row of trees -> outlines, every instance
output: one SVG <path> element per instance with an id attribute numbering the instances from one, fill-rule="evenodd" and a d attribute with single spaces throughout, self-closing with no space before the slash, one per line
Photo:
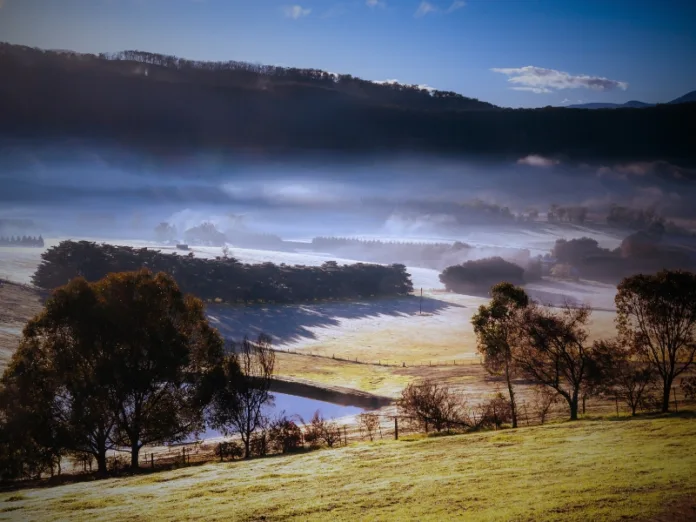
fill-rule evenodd
<path id="1" fill-rule="evenodd" d="M 331 260 L 319 267 L 278 265 L 272 263 L 244 264 L 231 257 L 208 259 L 162 253 L 144 248 L 140 249 L 81 241 L 65 241 L 41 254 L 43 259 L 31 281 L 40 288 L 53 289 L 80 275 L 89 281 L 95 281 L 112 272 L 132 271 L 145 267 L 157 272 L 164 272 L 174 276 L 184 292 L 193 294 L 203 299 L 245 303 L 268 302 L 282 303 L 332 299 L 364 298 L 373 296 L 406 295 L 414 288 L 404 265 L 385 266 L 359 263 L 341 266 Z"/>
<path id="2" fill-rule="evenodd" d="M 454 263 L 459 262 L 466 258 L 472 247 L 459 241 L 452 243 L 428 243 L 366 240 L 347 238 L 325 237 L 313 238 L 311 245 L 314 250 L 325 252 L 329 252 L 338 256 L 366 260 L 371 262 L 388 263 L 397 262 L 412 266 L 440 269 Z"/>
<path id="3" fill-rule="evenodd" d="M 568 406 L 571 419 L 577 419 L 579 401 L 594 395 L 621 397 L 635 414 L 637 408 L 645 404 L 655 385 L 659 390 L 659 408 L 664 412 L 669 410 L 670 396 L 675 379 L 691 368 L 696 354 L 696 275 L 688 272 L 664 271 L 654 275 L 639 275 L 627 278 L 619 284 L 616 298 L 618 335 L 616 339 L 589 342 L 588 326 L 591 310 L 586 307 L 552 309 L 533 303 L 522 289 L 510 283 L 501 283 L 493 287 L 489 304 L 481 306 L 472 321 L 484 363 L 489 372 L 504 376 L 507 385 L 513 426 L 517 426 L 517 403 L 513 382 L 520 377 L 554 391 Z"/>
<path id="4" fill-rule="evenodd" d="M 44 247 L 44 242 L 42 236 L 35 237 L 33 236 L 0 236 L 0 246 L 21 246 Z"/>
<path id="5" fill-rule="evenodd" d="M 255 342 L 245 338 L 239 345 L 226 346 L 218 332 L 208 325 L 201 300 L 182 294 L 171 276 L 144 271 L 112 274 L 93 284 L 79 277 L 54 292 L 41 313 L 26 325 L 21 343 L 0 381 L 0 478 L 35 477 L 59 467 L 62 457 L 96 460 L 99 472 L 106 471 L 108 450 L 129 451 L 132 469 L 139 467 L 139 452 L 143 446 L 182 441 L 210 426 L 228 433 L 239 434 L 244 444 L 244 456 L 250 456 L 252 435 L 265 422 L 263 407 L 273 402 L 269 392 L 275 359 L 270 338 L 262 334 Z"/>

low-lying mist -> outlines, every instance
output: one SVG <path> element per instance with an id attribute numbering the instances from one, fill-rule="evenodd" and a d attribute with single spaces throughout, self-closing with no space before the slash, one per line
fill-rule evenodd
<path id="1" fill-rule="evenodd" d="M 448 241 L 465 238 L 472 227 L 494 226 L 498 229 L 533 220 L 534 213 L 545 214 L 551 205 L 587 207 L 588 219 L 603 221 L 611 205 L 653 209 L 667 218 L 686 221 L 696 217 L 694 183 L 696 171 L 663 162 L 577 163 L 566 159 L 536 156 L 491 159 L 412 156 L 339 157 L 316 154 L 288 159 L 261 156 L 203 153 L 178 157 L 79 143 L 32 143 L 17 141 L 0 146 L 0 234 L 39 232 L 55 236 L 113 237 L 152 240 L 157 223 L 170 222 L 182 236 L 184 231 L 208 221 L 221 230 L 241 230 L 277 235 L 285 239 L 308 240 L 316 236 L 349 236 Z M 479 206 L 479 213 L 462 215 L 460 205 Z"/>

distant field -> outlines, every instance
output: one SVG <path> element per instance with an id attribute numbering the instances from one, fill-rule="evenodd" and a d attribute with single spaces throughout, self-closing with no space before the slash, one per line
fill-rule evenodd
<path id="1" fill-rule="evenodd" d="M 212 464 L 147 475 L 0 494 L 0 520 L 40 521 L 45 520 L 232 520 L 236 521 L 325 520 L 458 520 L 477 521 L 500 520 L 537 521 L 693 520 L 696 513 L 696 418 L 690 415 L 681 417 L 583 421 L 476 434 L 354 444 L 344 448 L 284 457 L 274 457 L 243 462 Z"/>

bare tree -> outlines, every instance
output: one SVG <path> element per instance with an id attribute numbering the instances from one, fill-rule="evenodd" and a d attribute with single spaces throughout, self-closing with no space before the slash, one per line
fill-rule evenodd
<path id="1" fill-rule="evenodd" d="M 250 458 L 252 435 L 258 430 L 264 428 L 267 422 L 263 412 L 264 406 L 273 406 L 273 397 L 270 392 L 270 388 L 274 372 L 275 362 L 275 354 L 271 346 L 271 337 L 261 333 L 255 343 L 246 338 L 236 347 L 235 352 L 226 357 L 225 366 L 224 384 L 217 393 L 213 405 L 211 416 L 211 424 L 226 434 L 238 433 L 244 445 L 244 458 Z"/>
<path id="2" fill-rule="evenodd" d="M 554 390 L 544 386 L 535 386 L 534 399 L 533 403 L 534 411 L 538 417 L 540 424 L 544 424 L 552 408 L 558 401 L 558 395 Z"/>
<path id="3" fill-rule="evenodd" d="M 560 312 L 556 313 L 546 307 L 532 306 L 525 310 L 523 320 L 519 323 L 522 342 L 519 349 L 514 352 L 514 362 L 525 376 L 541 385 L 554 389 L 568 404 L 570 412 L 570 420 L 578 419 L 578 406 L 581 389 L 591 376 L 596 366 L 593 356 L 595 347 L 587 344 L 588 334 L 586 328 L 592 310 L 587 307 L 572 308 L 567 304 Z"/>
<path id="4" fill-rule="evenodd" d="M 598 353 L 605 361 L 602 379 L 597 383 L 596 389 L 603 395 L 610 399 L 619 399 L 626 403 L 631 410 L 633 416 L 635 416 L 638 408 L 647 409 L 655 404 L 655 398 L 654 394 L 657 374 L 653 367 L 641 360 L 635 360 L 631 350 L 622 346 L 616 341 L 602 341 L 598 346 Z"/>
<path id="5" fill-rule="evenodd" d="M 693 364 L 696 354 L 696 274 L 682 271 L 663 271 L 653 275 L 637 275 L 625 279 L 620 283 L 616 297 L 617 317 L 617 325 L 621 342 L 632 349 L 645 362 L 652 367 L 662 380 L 662 413 L 669 410 L 670 394 L 675 378 L 684 372 Z"/>
<path id="6" fill-rule="evenodd" d="M 358 423 L 361 433 L 365 433 L 368 438 L 373 441 L 378 430 L 380 421 L 378 415 L 374 413 L 361 413 L 358 417 Z"/>

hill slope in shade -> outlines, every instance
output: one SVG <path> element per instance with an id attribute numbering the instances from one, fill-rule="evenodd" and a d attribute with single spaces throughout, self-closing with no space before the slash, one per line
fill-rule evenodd
<path id="1" fill-rule="evenodd" d="M 621 421 L 583 421 L 468 435 L 355 444 L 341 449 L 316 451 L 307 454 L 192 467 L 146 475 L 0 494 L 0 504 L 12 520 L 299 520 L 465 520 L 469 521 L 500 520 L 609 521 L 630 519 L 679 521 L 692 519 L 696 486 L 696 455 L 692 449 L 696 434 L 696 419 L 687 414 L 681 418 L 625 419 Z"/>
<path id="2" fill-rule="evenodd" d="M 236 63 L 195 62 L 149 53 L 126 52 L 115 56 L 51 52 L 0 44 L 0 138 L 53 139 L 73 138 L 111 142 L 165 153 L 175 150 L 181 153 L 204 150 L 245 151 L 267 154 L 279 152 L 326 151 L 357 154 L 407 152 L 519 156 L 530 154 L 563 154 L 576 159 L 605 158 L 681 161 L 694 155 L 691 137 L 696 133 L 696 105 L 673 105 L 621 111 L 567 111 L 563 108 L 525 109 L 504 109 L 452 93 L 422 89 L 417 86 L 381 84 L 314 70 L 287 69 Z"/>
<path id="3" fill-rule="evenodd" d="M 676 99 L 669 102 L 667 103 L 671 104 L 675 104 L 688 103 L 696 102 L 696 90 L 694 90 Z"/>

